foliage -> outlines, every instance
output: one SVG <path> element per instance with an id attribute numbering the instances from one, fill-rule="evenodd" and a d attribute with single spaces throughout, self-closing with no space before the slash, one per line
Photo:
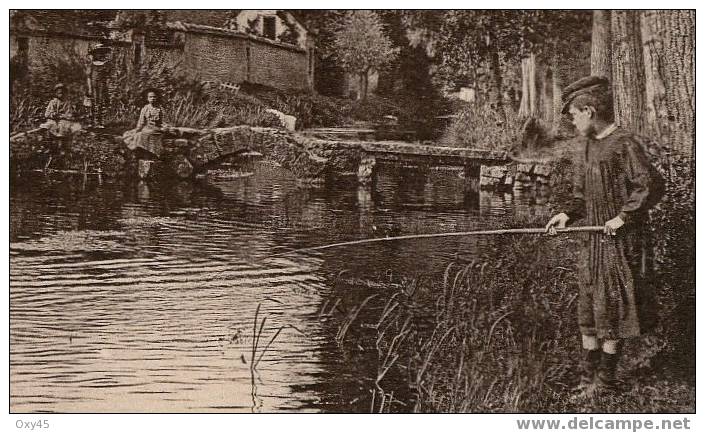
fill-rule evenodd
<path id="1" fill-rule="evenodd" d="M 293 10 L 292 12 L 302 19 L 309 31 L 316 35 L 316 47 L 315 51 L 318 61 L 332 57 L 335 53 L 335 44 L 336 32 L 345 16 L 345 12 L 337 10 L 318 10 L 306 9 L 304 10 Z"/>
<path id="2" fill-rule="evenodd" d="M 236 30 L 236 31 L 240 30 L 238 25 L 237 18 L 241 10 L 230 10 L 228 16 L 223 24 L 223 27 L 232 30 Z"/>
<path id="3" fill-rule="evenodd" d="M 691 158 L 675 154 L 662 156 L 657 166 L 665 181 L 665 193 L 660 203 L 650 212 L 651 220 L 650 227 L 654 238 L 656 272 L 653 286 L 660 289 L 661 305 L 664 310 L 663 317 L 678 317 L 679 320 L 667 321 L 663 323 L 669 342 L 666 348 L 670 356 L 675 357 L 681 363 L 684 374 L 694 370 L 695 336 L 695 272 L 696 266 L 695 255 L 696 251 L 695 238 L 695 184 L 694 165 Z"/>
<path id="4" fill-rule="evenodd" d="M 84 95 L 87 84 L 87 58 L 81 56 L 75 51 L 71 49 L 67 49 L 56 53 L 51 53 L 44 51 L 38 52 L 30 73 L 31 79 L 31 83 L 27 83 L 30 94 L 34 97 L 42 101 L 47 101 L 54 96 L 54 85 L 61 82 L 65 85 L 69 95 Z"/>
<path id="5" fill-rule="evenodd" d="M 245 30 L 246 33 L 256 35 L 260 34 L 259 27 L 259 18 L 255 18 L 251 19 L 247 19 L 247 27 Z"/>
<path id="6" fill-rule="evenodd" d="M 353 101 L 345 99 L 338 99 L 315 94 L 304 93 L 293 91 L 285 91 L 244 82 L 240 90 L 255 98 L 266 106 L 297 117 L 297 124 L 303 128 L 341 126 L 358 121 L 377 121 L 385 115 L 394 115 L 403 120 L 408 119 L 408 113 L 401 108 L 405 105 L 385 98 L 376 97 L 365 100 Z"/>
<path id="7" fill-rule="evenodd" d="M 120 28 L 126 29 L 137 28 L 141 28 L 153 26 L 164 25 L 166 22 L 166 15 L 160 10 L 119 10 L 115 18 L 115 24 Z"/>
<path id="8" fill-rule="evenodd" d="M 516 115 L 508 106 L 498 109 L 488 104 L 483 105 L 475 104 L 466 104 L 456 113 L 440 140 L 441 144 L 453 147 L 463 147 L 505 151 L 510 149 L 521 141 L 521 132 Z"/>
<path id="9" fill-rule="evenodd" d="M 292 22 L 288 13 L 278 10 L 276 13 L 277 17 L 279 18 L 286 28 L 284 32 L 278 37 L 281 42 L 297 45 L 298 43 L 299 33 L 295 22 Z"/>
<path id="10" fill-rule="evenodd" d="M 44 110 L 43 105 L 37 103 L 35 99 L 29 96 L 20 94 L 13 92 L 10 96 L 10 103 L 9 107 L 10 119 L 10 130 L 11 134 L 33 128 L 43 120 Z"/>
<path id="11" fill-rule="evenodd" d="M 624 394 L 605 392 L 592 397 L 577 397 L 572 390 L 579 380 L 580 340 L 576 318 L 578 281 L 575 270 L 581 238 L 564 236 L 550 237 L 517 236 L 493 239 L 472 262 L 451 262 L 442 277 L 419 280 L 384 280 L 374 284 L 375 298 L 357 302 L 359 308 L 337 300 L 332 307 L 343 305 L 342 311 L 354 311 L 356 319 L 352 326 L 331 307 L 329 314 L 350 337 L 341 343 L 344 353 L 353 352 L 355 346 L 368 342 L 360 351 L 377 353 L 383 373 L 368 370 L 370 393 L 376 396 L 369 406 L 372 411 L 437 412 L 553 412 L 688 412 L 694 409 L 694 374 L 679 376 L 681 361 L 674 358 L 658 366 L 659 348 L 668 347 L 673 341 L 665 329 L 640 340 L 627 342 L 618 375 L 624 380 Z M 668 323 L 678 322 L 679 316 L 666 307 L 662 319 Z M 359 283 L 348 291 L 362 299 L 369 291 Z M 524 220 L 511 224 L 519 227 L 543 225 L 543 220 Z M 363 306 L 369 314 L 358 314 Z"/>
<path id="12" fill-rule="evenodd" d="M 66 86 L 70 98 L 81 95 L 85 92 L 86 80 L 85 59 L 72 50 L 64 50 L 59 55 L 51 56 L 41 51 L 36 58 L 29 79 L 14 80 L 12 84 L 10 103 L 10 128 L 14 132 L 35 127 L 44 120 L 44 111 L 49 100 L 55 96 L 54 85 L 60 82 Z"/>
<path id="13" fill-rule="evenodd" d="M 166 108 L 165 119 L 166 123 L 173 126 L 184 126 L 203 129 L 224 127 L 235 125 L 242 125 L 272 127 L 281 126 L 278 118 L 271 113 L 267 113 L 261 104 L 254 103 L 246 98 L 226 97 L 214 93 L 207 96 L 198 97 L 191 95 L 177 95 L 169 103 Z"/>
<path id="14" fill-rule="evenodd" d="M 578 44 L 589 39 L 590 21 L 590 11 L 514 10 L 481 10 L 463 11 L 445 11 L 441 26 L 434 33 L 436 41 L 435 48 L 440 68 L 440 76 L 443 82 L 455 85 L 472 83 L 482 89 L 482 81 L 489 81 L 490 57 L 496 50 L 505 63 L 518 63 L 519 59 L 531 53 L 538 54 L 540 58 L 549 59 L 573 51 Z M 418 21 L 429 23 L 428 19 Z M 433 26 L 437 27 L 437 20 Z"/>
<path id="15" fill-rule="evenodd" d="M 334 44 L 336 56 L 344 70 L 360 76 L 362 80 L 366 80 L 369 73 L 375 71 L 379 71 L 397 55 L 398 49 L 393 47 L 391 42 L 385 33 L 382 23 L 379 17 L 374 11 L 362 10 L 349 11 L 336 31 Z M 366 97 L 366 87 L 363 91 L 363 97 Z"/>

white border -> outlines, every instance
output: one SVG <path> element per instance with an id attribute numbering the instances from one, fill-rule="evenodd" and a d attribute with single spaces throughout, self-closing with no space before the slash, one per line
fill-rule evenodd
<path id="1" fill-rule="evenodd" d="M 560 419 L 566 423 L 576 415 L 393 415 L 389 416 L 304 414 L 258 415 L 233 414 L 201 415 L 176 414 L 172 415 L 114 415 L 110 414 L 80 415 L 10 415 L 8 396 L 9 360 L 8 321 L 9 275 L 8 262 L 9 207 L 8 162 L 8 143 L 2 147 L 2 172 L 5 180 L 0 201 L 0 214 L 2 243 L 0 265 L 1 309 L 0 332 L 3 342 L 0 357 L 2 365 L 2 388 L 0 392 L 0 407 L 3 413 L 0 429 L 7 432 L 23 432 L 28 430 L 14 427 L 17 420 L 31 421 L 48 420 L 50 429 L 36 428 L 35 432 L 49 431 L 58 433 L 107 432 L 157 432 L 186 431 L 190 432 L 233 431 L 257 432 L 274 431 L 295 433 L 380 431 L 429 432 L 440 431 L 517 432 L 516 419 L 539 418 Z M 78 1 L 56 2 L 27 0 L 9 2 L 8 9 L 1 17 L 3 31 L 1 47 L 4 66 L 1 71 L 3 103 L 1 107 L 3 119 L 8 119 L 8 17 L 10 8 L 40 9 L 57 7 L 77 9 L 102 8 L 192 8 L 213 9 L 240 8 L 244 9 L 291 8 L 331 9 L 342 8 L 410 9 L 493 8 L 611 8 L 696 8 L 695 1 L 620 1 L 558 1 L 526 2 L 495 0 L 490 3 L 462 1 L 440 1 L 426 2 L 397 0 L 319 1 L 268 1 L 248 2 L 200 1 L 195 4 L 162 0 L 142 1 L 130 0 L 103 2 Z M 683 415 L 595 415 L 595 417 L 621 419 L 682 419 Z M 693 421 L 691 430 L 703 427 L 702 415 L 684 415 Z M 701 313 L 704 296 L 701 292 L 697 298 L 697 311 Z M 705 370 L 698 369 L 697 384 L 702 385 Z M 9 137 L 8 125 L 2 121 L 2 137 Z M 698 314 L 698 335 L 702 337 L 702 314 Z M 698 412 L 702 413 L 704 396 L 696 400 Z M 702 139 L 701 128 L 696 126 L 699 150 Z M 702 285 L 704 275 L 698 271 L 696 280 Z M 697 34 L 696 49 L 702 39 L 702 31 Z M 696 64 L 700 65 L 701 52 L 697 51 Z M 698 254 L 698 269 L 704 256 Z M 702 191 L 701 182 L 697 182 L 697 191 Z M 698 232 L 698 246 L 702 233 L 704 228 Z M 700 120 L 703 110 L 697 114 L 696 121 Z M 698 205 L 698 217 L 704 215 Z M 696 87 L 696 97 L 700 95 L 700 89 Z M 698 345 L 697 352 L 702 356 L 702 350 Z M 700 69 L 696 69 L 698 79 L 701 75 Z"/>

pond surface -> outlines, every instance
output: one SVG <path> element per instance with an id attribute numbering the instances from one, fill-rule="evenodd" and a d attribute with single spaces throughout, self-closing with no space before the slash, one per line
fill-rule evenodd
<path id="1" fill-rule="evenodd" d="M 343 274 L 372 282 L 391 275 L 410 278 L 440 274 L 456 256 L 470 257 L 493 242 L 490 238 L 445 238 L 383 243 L 269 257 L 273 254 L 305 247 L 364 238 L 500 227 L 519 216 L 547 212 L 530 197 L 466 190 L 456 172 L 382 167 L 374 191 L 349 184 L 313 188 L 300 185 L 286 170 L 257 162 L 250 177 L 227 180 L 202 180 L 167 185 L 112 181 L 90 177 L 28 173 L 12 179 L 10 197 L 10 391 L 12 412 L 192 412 L 367 411 L 371 394 L 358 376 L 376 372 L 377 366 L 347 356 L 335 342 L 336 325 L 321 318 L 320 310 L 344 288 L 335 282 Z M 259 323 L 266 317 L 257 352 L 252 356 L 253 328 L 257 308 Z M 259 358 L 254 380 L 249 364 Z M 279 328 L 284 327 L 269 347 L 263 351 Z"/>

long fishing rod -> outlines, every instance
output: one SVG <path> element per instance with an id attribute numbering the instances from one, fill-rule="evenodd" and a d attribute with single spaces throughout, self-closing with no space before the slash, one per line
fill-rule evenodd
<path id="1" fill-rule="evenodd" d="M 296 253 L 316 251 L 345 246 L 394 241 L 427 238 L 454 237 L 485 235 L 527 234 L 543 234 L 547 233 L 546 228 L 517 228 L 513 229 L 504 229 L 484 230 L 422 234 L 377 238 L 363 239 L 357 240 L 291 250 L 266 256 L 265 259 L 274 258 Z M 603 232 L 605 226 L 574 226 L 576 227 L 555 228 L 556 233 Z M 211 279 L 216 278 L 227 270 L 223 270 L 214 274 Z"/>
<path id="2" fill-rule="evenodd" d="M 295 253 L 315 251 L 345 246 L 394 241 L 427 238 L 452 237 L 457 237 L 483 235 L 529 234 L 544 234 L 547 232 L 545 228 L 516 228 L 514 229 L 505 229 L 483 230 L 424 234 L 408 235 L 389 237 L 364 239 L 330 244 L 319 246 L 296 249 L 270 255 L 267 258 L 277 257 Z M 556 233 L 596 232 L 604 232 L 604 226 L 578 226 L 574 227 L 555 228 Z"/>

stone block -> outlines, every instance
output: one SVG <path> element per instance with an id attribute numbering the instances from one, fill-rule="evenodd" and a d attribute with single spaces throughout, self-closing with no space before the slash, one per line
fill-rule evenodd
<path id="1" fill-rule="evenodd" d="M 507 166 L 486 166 L 482 165 L 480 175 L 486 177 L 496 178 L 501 179 L 506 175 L 507 171 Z"/>
<path id="2" fill-rule="evenodd" d="M 534 166 L 534 174 L 544 176 L 549 176 L 551 172 L 551 167 L 548 165 L 542 164 L 538 164 Z"/>
<path id="3" fill-rule="evenodd" d="M 523 164 L 517 164 L 517 172 L 521 173 L 525 173 L 527 174 L 531 173 L 533 166 L 533 164 L 525 164 L 521 163 Z"/>
<path id="4" fill-rule="evenodd" d="M 481 186 L 490 187 L 494 187 L 500 184 L 501 179 L 492 177 L 481 177 L 480 180 L 480 184 Z"/>
<path id="5" fill-rule="evenodd" d="M 278 117 L 279 120 L 284 128 L 289 131 L 295 131 L 296 117 L 291 115 L 288 115 L 277 110 L 271 109 L 266 109 L 265 112 L 273 114 Z"/>
<path id="6" fill-rule="evenodd" d="M 189 140 L 187 139 L 181 138 L 179 139 L 175 139 L 174 142 L 174 147 L 182 149 L 188 148 L 190 145 Z"/>
<path id="7" fill-rule="evenodd" d="M 518 172 L 517 173 L 515 179 L 518 182 L 526 182 L 531 181 L 531 178 L 527 173 L 520 171 Z"/>

